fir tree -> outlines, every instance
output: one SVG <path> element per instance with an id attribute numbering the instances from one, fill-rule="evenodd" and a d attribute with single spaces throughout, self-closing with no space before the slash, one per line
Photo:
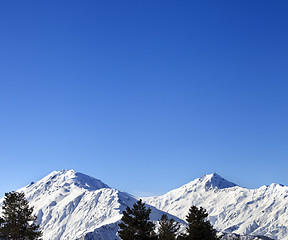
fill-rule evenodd
<path id="1" fill-rule="evenodd" d="M 146 209 L 145 204 L 141 202 L 143 201 L 140 199 L 137 203 L 133 204 L 133 208 L 131 210 L 128 206 L 124 212 L 123 213 L 122 221 L 119 225 L 120 228 L 119 233 L 120 238 L 124 240 L 146 240 L 155 239 L 154 235 L 154 231 L 155 225 L 153 222 L 149 221 L 149 217 L 151 212 L 150 208 Z"/>
<path id="2" fill-rule="evenodd" d="M 39 230 L 39 226 L 35 225 L 36 217 L 32 215 L 33 207 L 29 207 L 28 202 L 25 198 L 24 193 L 12 192 L 8 192 L 10 193 L 5 193 L 5 197 L 3 202 L 2 211 L 2 218 L 0 218 L 0 239 L 23 240 L 39 239 L 42 234 Z"/>
<path id="3" fill-rule="evenodd" d="M 158 239 L 161 240 L 175 240 L 176 238 L 176 236 L 180 226 L 179 225 L 173 218 L 168 219 L 168 216 L 165 214 L 164 213 L 159 221 L 160 226 L 158 232 Z"/>
<path id="4" fill-rule="evenodd" d="M 207 219 L 208 215 L 206 211 L 206 210 L 201 207 L 199 209 L 195 206 L 192 206 L 189 210 L 189 212 L 186 218 L 187 223 L 188 221 L 187 234 L 181 236 L 179 239 L 192 240 L 219 240 L 219 239 L 216 234 L 216 230 L 215 230 Z"/>

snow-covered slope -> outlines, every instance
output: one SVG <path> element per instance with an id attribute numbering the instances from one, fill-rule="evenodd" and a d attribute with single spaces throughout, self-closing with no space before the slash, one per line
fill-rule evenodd
<path id="1" fill-rule="evenodd" d="M 210 222 L 219 230 L 234 233 L 222 239 L 232 239 L 235 234 L 248 235 L 263 235 L 280 240 L 288 240 L 288 187 L 277 184 L 273 184 L 252 190 L 240 187 L 224 179 L 215 173 L 195 180 L 162 196 L 142 198 L 152 209 L 151 220 L 156 221 L 166 212 L 170 213 L 169 217 L 173 217 L 179 222 L 183 222 L 191 205 L 201 206 L 208 210 Z M 109 187 L 99 180 L 71 170 L 54 171 L 39 181 L 18 190 L 24 192 L 29 202 L 34 208 L 34 212 L 44 234 L 43 240 L 101 240 L 119 239 L 117 236 L 118 224 L 126 207 L 131 207 L 138 199 L 128 194 Z M 245 235 L 241 240 L 254 239 Z"/>
<path id="2" fill-rule="evenodd" d="M 99 239 L 109 240 L 110 239 L 118 239 L 116 235 L 118 228 L 118 221 L 121 219 L 123 210 L 128 206 L 132 207 L 137 200 L 128 194 L 109 187 L 101 181 L 80 173 L 78 173 L 73 170 L 62 170 L 64 171 L 53 172 L 36 183 L 32 183 L 26 187 L 18 190 L 24 192 L 28 201 L 34 208 L 34 212 L 37 216 L 38 221 L 44 234 L 43 237 L 44 240 L 52 240 Z M 163 212 L 158 210 L 154 207 L 151 207 L 152 211 L 151 215 L 151 219 L 156 221 L 161 218 Z"/>
<path id="3" fill-rule="evenodd" d="M 240 187 L 224 179 L 220 176 L 216 174 L 211 174 L 195 180 L 177 189 L 171 191 L 164 195 L 160 196 L 143 198 L 146 203 L 154 206 L 159 209 L 185 220 L 185 218 L 191 205 L 201 206 L 208 210 L 210 222 L 219 230 L 241 234 L 264 235 L 273 239 L 288 240 L 288 187 L 277 184 L 272 184 L 269 186 L 264 186 L 258 189 L 248 189 Z"/>

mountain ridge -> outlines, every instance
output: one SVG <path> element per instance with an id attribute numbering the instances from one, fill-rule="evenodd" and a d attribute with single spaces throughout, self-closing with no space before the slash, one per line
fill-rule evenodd
<path id="1" fill-rule="evenodd" d="M 257 189 L 249 189 L 241 187 L 224 179 L 220 176 L 216 174 L 210 174 L 200 178 L 198 178 L 178 188 L 172 190 L 167 193 L 160 196 L 146 197 L 142 199 L 147 203 L 154 206 L 159 209 L 185 220 L 186 216 L 191 205 L 195 205 L 199 207 L 204 207 L 209 213 L 208 219 L 218 230 L 243 235 L 251 234 L 254 235 L 263 235 L 275 239 L 287 240 L 288 226 L 288 187 L 273 183 L 268 186 L 263 186 Z"/>
<path id="2" fill-rule="evenodd" d="M 30 184 L 18 190 L 25 193 L 27 199 L 34 208 L 34 213 L 37 217 L 37 224 L 40 224 L 44 240 L 66 240 L 85 239 L 86 235 L 93 236 L 97 239 L 110 239 L 112 233 L 114 239 L 119 239 L 116 234 L 118 230 L 118 224 L 122 217 L 123 212 L 127 206 L 132 207 L 138 200 L 131 195 L 110 187 L 98 179 L 89 176 L 72 170 L 62 170 L 60 171 L 54 171 L 38 181 Z M 152 206 L 146 206 L 151 208 L 151 214 L 150 216 L 153 221 L 159 220 L 164 212 Z M 174 218 L 179 222 L 185 223 L 182 220 L 169 214 L 169 216 Z"/>
<path id="3" fill-rule="evenodd" d="M 275 239 L 288 240 L 287 233 L 288 220 L 286 216 L 288 212 L 288 187 L 273 183 L 267 186 L 263 186 L 257 189 L 249 189 L 241 187 L 223 178 L 219 174 L 213 173 L 194 180 L 161 196 L 146 197 L 140 198 L 153 210 L 150 216 L 153 221 L 158 221 L 163 213 L 167 213 L 171 217 L 184 224 L 185 217 L 192 204 L 207 209 L 210 221 L 218 231 L 241 235 L 263 235 Z M 131 207 L 139 198 L 129 194 L 110 187 L 100 180 L 72 170 L 52 171 L 45 177 L 18 190 L 24 192 L 27 199 L 34 208 L 34 212 L 44 233 L 43 240 L 71 240 L 82 239 L 105 240 L 113 238 L 119 239 L 117 235 L 118 224 L 126 207 Z M 252 239 L 250 237 L 240 239 Z"/>

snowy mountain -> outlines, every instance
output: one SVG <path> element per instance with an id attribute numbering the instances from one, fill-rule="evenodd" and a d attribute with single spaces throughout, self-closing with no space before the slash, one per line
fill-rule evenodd
<path id="1" fill-rule="evenodd" d="M 216 229 L 223 231 L 244 235 L 248 234 L 255 235 L 263 235 L 275 239 L 288 240 L 288 187 L 277 184 L 272 184 L 268 186 L 264 186 L 257 189 L 247 189 L 239 186 L 224 179 L 220 176 L 214 173 L 195 180 L 177 189 L 171 191 L 161 196 L 142 198 L 146 203 L 180 218 L 184 220 L 191 205 L 202 206 L 209 212 L 209 219 Z"/>
<path id="2" fill-rule="evenodd" d="M 34 213 L 38 216 L 37 220 L 44 234 L 43 237 L 44 240 L 61 240 L 90 239 L 100 240 L 119 239 L 115 236 L 118 230 L 118 223 L 122 216 L 122 212 L 127 206 L 131 207 L 138 200 L 128 194 L 121 192 L 108 186 L 99 180 L 77 172 L 73 170 L 62 170 L 64 171 L 53 172 L 39 181 L 31 184 L 19 190 L 24 192 L 28 201 L 34 208 Z M 151 219 L 155 221 L 161 218 L 163 212 L 158 210 L 152 206 Z M 179 221 L 181 219 L 175 218 Z"/>
<path id="3" fill-rule="evenodd" d="M 166 212 L 170 213 L 169 217 L 174 217 L 176 221 L 184 223 L 185 218 L 191 205 L 201 206 L 208 210 L 210 222 L 220 231 L 229 233 L 222 240 L 238 239 L 235 235 L 242 234 L 241 240 L 267 239 L 269 238 L 256 238 L 246 235 L 263 235 L 279 240 L 288 240 L 288 214 L 288 187 L 277 184 L 273 184 L 256 189 L 246 189 L 228 181 L 216 174 L 211 174 L 195 180 L 162 196 L 142 198 L 152 210 L 151 220 L 156 221 Z M 34 212 L 44 234 L 43 240 L 112 240 L 117 239 L 118 224 L 126 207 L 131 207 L 138 199 L 128 194 L 109 187 L 99 180 L 71 170 L 63 170 L 53 172 L 37 182 L 18 190 L 24 192 L 28 201 L 34 208 Z"/>

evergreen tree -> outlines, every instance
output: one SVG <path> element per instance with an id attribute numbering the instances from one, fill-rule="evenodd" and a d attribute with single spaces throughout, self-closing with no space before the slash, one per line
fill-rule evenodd
<path id="1" fill-rule="evenodd" d="M 192 206 L 189 210 L 189 212 L 186 218 L 187 223 L 188 221 L 187 234 L 181 236 L 179 239 L 192 240 L 219 240 L 219 239 L 216 234 L 216 230 L 212 227 L 211 223 L 207 219 L 208 215 L 206 211 L 206 210 L 201 207 L 199 209 L 195 206 Z"/>
<path id="2" fill-rule="evenodd" d="M 168 216 L 165 214 L 164 213 L 159 221 L 160 226 L 159 228 L 158 239 L 161 240 L 175 240 L 176 238 L 176 236 L 180 226 L 179 225 L 173 218 L 168 219 Z"/>
<path id="3" fill-rule="evenodd" d="M 149 221 L 149 217 L 151 212 L 150 208 L 146 209 L 145 204 L 141 202 L 143 201 L 140 199 L 137 203 L 133 204 L 133 208 L 131 210 L 128 206 L 124 212 L 123 213 L 122 221 L 119 225 L 120 228 L 119 233 L 120 238 L 124 240 L 150 240 L 155 238 L 155 235 L 154 231 L 155 225 L 153 222 Z"/>
<path id="4" fill-rule="evenodd" d="M 8 192 L 10 193 L 5 193 L 5 196 L 2 207 L 2 218 L 0 218 L 0 238 L 7 240 L 26 240 L 39 239 L 42 234 L 39 230 L 39 226 L 35 224 L 36 216 L 32 216 L 33 207 L 29 207 L 28 202 L 25 198 L 24 193 L 12 192 Z"/>

